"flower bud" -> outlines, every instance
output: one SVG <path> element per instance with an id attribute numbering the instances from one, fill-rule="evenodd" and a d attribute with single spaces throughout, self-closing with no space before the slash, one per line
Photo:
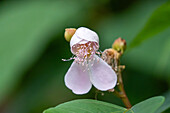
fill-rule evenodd
<path id="1" fill-rule="evenodd" d="M 115 50 L 111 48 L 109 49 L 105 49 L 103 53 L 102 51 L 102 55 L 101 58 L 108 64 L 112 66 L 113 61 L 114 57 L 114 52 Z"/>
<path id="2" fill-rule="evenodd" d="M 68 28 L 66 29 L 65 30 L 64 36 L 66 40 L 66 41 L 70 42 L 71 39 L 74 34 L 75 34 L 76 30 L 75 28 Z"/>
<path id="3" fill-rule="evenodd" d="M 103 53 L 102 51 L 102 55 L 101 58 L 108 64 L 112 66 L 113 64 L 114 59 L 119 59 L 120 57 L 120 53 L 119 53 L 115 50 L 111 48 L 107 49 L 105 49 Z"/>
<path id="4" fill-rule="evenodd" d="M 120 37 L 117 39 L 116 39 L 112 46 L 113 49 L 122 54 L 123 54 L 126 48 L 126 41 Z"/>

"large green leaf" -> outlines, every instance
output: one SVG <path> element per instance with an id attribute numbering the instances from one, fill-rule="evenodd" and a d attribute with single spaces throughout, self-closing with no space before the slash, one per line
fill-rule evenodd
<path id="1" fill-rule="evenodd" d="M 164 97 L 160 96 L 156 96 L 158 97 L 153 97 L 144 101 L 141 102 L 135 105 L 130 109 L 128 110 L 119 106 L 112 104 L 111 104 L 104 102 L 93 100 L 86 99 L 80 100 L 76 100 L 64 103 L 57 106 L 56 107 L 45 110 L 43 113 L 69 113 L 67 112 L 74 113 L 104 113 L 102 112 L 111 113 L 144 113 L 153 113 L 162 105 L 164 101 Z"/>
<path id="2" fill-rule="evenodd" d="M 36 2 L 30 1 L 32 2 L 8 2 L 1 5 L 0 16 L 1 14 L 0 23 L 0 91 L 0 101 L 2 101 L 7 94 L 15 87 L 17 82 L 19 81 L 21 76 L 25 71 L 40 55 L 46 47 L 51 39 L 50 37 L 60 31 L 63 31 L 63 27 L 68 23 L 72 23 L 73 18 L 77 18 L 76 16 L 78 13 L 81 6 L 77 1 L 77 3 L 73 2 L 68 2 L 67 0 L 67 5 L 62 6 L 66 1 L 59 1 L 47 2 L 39 1 L 41 2 Z"/>
<path id="3" fill-rule="evenodd" d="M 126 109 L 122 107 L 112 104 L 100 101 L 95 100 L 84 99 L 80 100 L 76 100 L 64 103 L 57 106 L 56 107 L 45 110 L 43 113 L 122 113 L 127 110 Z"/>
<path id="4" fill-rule="evenodd" d="M 153 113 L 162 105 L 164 101 L 164 97 L 160 96 L 156 96 L 158 97 L 153 97 L 144 101 L 141 102 L 135 105 L 130 109 L 125 113 Z"/>
<path id="5" fill-rule="evenodd" d="M 154 12 L 151 16 L 150 18 L 143 29 L 142 30 L 133 40 L 130 45 L 131 48 L 136 46 L 143 42 L 145 40 L 152 37 L 157 34 L 161 32 L 170 27 L 170 1 L 167 2 L 161 6 L 156 10 Z"/>

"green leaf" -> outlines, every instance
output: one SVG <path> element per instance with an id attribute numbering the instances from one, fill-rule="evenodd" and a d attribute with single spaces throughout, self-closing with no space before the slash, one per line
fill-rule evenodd
<path id="1" fill-rule="evenodd" d="M 112 104 L 100 101 L 87 99 L 83 99 L 79 100 L 75 100 L 61 104 L 55 107 L 56 108 L 51 108 L 44 111 L 43 113 L 122 113 L 127 110 L 126 109 L 122 107 Z"/>
<path id="2" fill-rule="evenodd" d="M 164 94 L 165 98 L 165 102 L 163 104 L 156 112 L 157 113 L 161 113 L 166 110 L 170 108 L 170 90 Z"/>
<path id="3" fill-rule="evenodd" d="M 151 98 L 141 102 L 135 105 L 130 109 L 125 113 L 153 113 L 163 104 L 164 100 L 165 100 L 163 96 L 156 96 L 158 97 L 153 97 Z"/>
<path id="4" fill-rule="evenodd" d="M 73 17 L 75 18 L 78 13 L 81 6 L 77 1 L 77 3 L 73 2 L 66 2 L 70 5 L 62 5 L 66 3 L 63 1 L 43 2 L 45 1 L 35 2 L 10 2 L 1 4 L 0 13 L 1 16 L 0 21 L 0 90 L 1 88 L 0 95 L 0 101 L 2 101 L 13 89 L 21 78 L 21 76 L 39 57 L 45 49 L 47 45 L 52 38 L 50 38 L 60 31 L 63 31 L 64 27 L 66 23 L 72 23 L 71 20 L 74 20 Z M 70 22 L 68 20 L 69 17 Z M 59 37 L 62 38 L 64 37 Z"/>
<path id="5" fill-rule="evenodd" d="M 156 10 L 154 12 L 151 16 L 150 18 L 143 29 L 141 31 L 133 40 L 130 44 L 130 48 L 132 48 L 140 44 L 145 40 L 150 38 L 156 35 L 161 32 L 170 27 L 170 1 L 168 1 Z"/>

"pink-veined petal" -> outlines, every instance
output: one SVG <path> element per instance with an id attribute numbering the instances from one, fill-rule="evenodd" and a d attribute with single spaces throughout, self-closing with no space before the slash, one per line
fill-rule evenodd
<path id="1" fill-rule="evenodd" d="M 90 77 L 89 79 L 88 72 L 85 70 L 83 73 L 83 67 L 77 63 L 75 62 L 73 62 L 71 66 L 65 76 L 65 85 L 70 89 L 74 92 L 72 93 L 79 94 L 83 94 L 88 93 L 92 86 L 91 82 L 90 81 Z"/>
<path id="2" fill-rule="evenodd" d="M 105 91 L 111 89 L 115 87 L 117 82 L 117 77 L 116 73 L 112 70 L 111 66 L 110 66 L 99 57 L 96 55 L 94 55 L 95 61 L 91 63 L 93 63 L 93 66 L 90 67 L 90 79 L 93 85 L 98 89 L 102 91 Z"/>

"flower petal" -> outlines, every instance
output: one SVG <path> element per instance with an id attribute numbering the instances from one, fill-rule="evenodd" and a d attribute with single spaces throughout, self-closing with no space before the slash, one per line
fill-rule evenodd
<path id="1" fill-rule="evenodd" d="M 91 69 L 90 74 L 90 79 L 93 85 L 98 89 L 102 91 L 104 91 L 114 88 L 117 82 L 117 76 L 113 69 L 110 67 L 112 66 L 110 66 L 99 57 L 96 55 L 94 55 L 95 61 L 93 62 L 93 66 L 91 66 L 90 71 Z"/>
<path id="2" fill-rule="evenodd" d="M 99 38 L 97 34 L 93 31 L 89 29 L 84 27 L 81 27 L 76 30 L 76 35 L 82 39 L 90 41 L 93 41 L 99 43 Z"/>
<path id="3" fill-rule="evenodd" d="M 75 33 L 72 37 L 70 41 L 71 52 L 74 54 L 74 51 L 72 51 L 72 47 L 76 44 L 84 44 L 88 42 L 88 41 L 95 42 L 98 44 L 99 42 L 99 38 L 97 34 L 93 31 L 89 29 L 84 27 L 81 27 L 77 29 Z"/>
<path id="4" fill-rule="evenodd" d="M 65 85 L 70 89 L 74 92 L 72 93 L 79 94 L 83 94 L 88 93 L 92 86 L 91 81 L 90 83 L 90 79 L 88 75 L 88 72 L 86 71 L 83 72 L 83 67 L 74 61 L 68 71 L 65 76 Z"/>

